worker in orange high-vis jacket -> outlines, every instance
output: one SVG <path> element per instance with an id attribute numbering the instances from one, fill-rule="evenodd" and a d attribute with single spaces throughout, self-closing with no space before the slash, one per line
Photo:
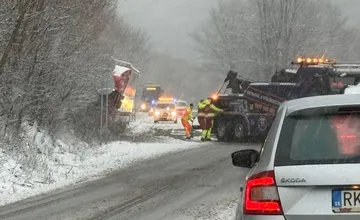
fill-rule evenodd
<path id="1" fill-rule="evenodd" d="M 191 103 L 187 108 L 181 119 L 182 124 L 185 130 L 186 138 L 187 139 L 191 139 L 192 135 L 192 125 L 188 122 L 191 121 L 192 123 L 193 119 L 192 113 L 193 109 L 193 104 Z"/>

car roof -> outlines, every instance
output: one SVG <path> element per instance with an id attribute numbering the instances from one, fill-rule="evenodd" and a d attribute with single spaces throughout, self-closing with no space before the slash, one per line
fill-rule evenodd
<path id="1" fill-rule="evenodd" d="M 283 103 L 282 104 L 282 108 L 283 106 L 286 110 L 288 116 L 289 115 L 297 111 L 313 108 L 320 107 L 342 106 L 349 105 L 349 106 L 354 105 L 360 105 L 360 95 L 358 94 L 340 94 L 338 95 L 330 95 L 316 96 L 296 99 L 290 100 Z"/>

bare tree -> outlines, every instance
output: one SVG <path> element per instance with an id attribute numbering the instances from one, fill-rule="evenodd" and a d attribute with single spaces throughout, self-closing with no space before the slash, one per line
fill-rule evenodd
<path id="1" fill-rule="evenodd" d="M 110 74 L 114 67 L 114 63 L 108 61 L 108 57 L 112 55 L 135 63 L 139 63 L 148 57 L 149 50 L 148 37 L 140 30 L 132 27 L 115 14 L 117 4 L 116 0 L 93 0 L 87 1 L 77 0 L 5 0 L 0 2 L 0 120 L 4 121 L 1 134 L 11 139 L 10 135 L 20 134 L 22 125 L 25 122 L 36 124 L 52 133 L 65 125 L 69 128 L 82 128 L 78 126 L 72 127 L 74 123 L 78 125 L 81 120 L 89 121 L 81 112 L 96 101 L 98 97 L 95 88 L 96 81 L 106 74 Z M 73 119 L 76 114 L 85 117 Z"/>
<path id="2" fill-rule="evenodd" d="M 212 65 L 223 70 L 236 69 L 244 75 L 254 80 L 267 80 L 277 70 L 285 67 L 296 55 L 316 55 L 320 56 L 324 54 L 336 58 L 346 58 L 346 50 L 353 50 L 353 46 L 348 43 L 355 39 L 356 33 L 346 27 L 346 20 L 335 6 L 327 1 L 299 0 L 271 0 L 239 1 L 231 0 L 226 2 L 220 1 L 218 7 L 210 12 L 210 20 L 203 25 L 201 30 L 192 36 L 197 44 L 197 48 L 203 56 L 206 65 Z"/>

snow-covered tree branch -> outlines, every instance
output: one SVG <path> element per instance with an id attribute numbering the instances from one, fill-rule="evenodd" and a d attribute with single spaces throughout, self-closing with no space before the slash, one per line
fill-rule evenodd
<path id="1" fill-rule="evenodd" d="M 149 49 L 148 37 L 140 30 L 131 26 L 115 14 L 117 5 L 116 0 L 92 0 L 88 1 L 78 0 L 5 0 L 0 2 L 0 102 L 1 138 L 13 139 L 10 134 L 21 134 L 21 127 L 24 122 L 35 124 L 53 132 L 65 125 L 71 128 L 73 123 L 79 123 L 84 120 L 86 124 L 89 120 L 83 112 L 97 100 L 96 83 L 100 78 L 113 70 L 115 64 L 108 60 L 111 55 L 135 63 L 140 63 L 148 57 Z M 73 118 L 81 114 L 82 118 Z"/>

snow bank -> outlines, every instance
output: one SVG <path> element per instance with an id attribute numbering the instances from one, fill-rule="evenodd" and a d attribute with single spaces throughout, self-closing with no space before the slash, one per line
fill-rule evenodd
<path id="1" fill-rule="evenodd" d="M 111 143 L 105 146 L 92 148 L 79 143 L 70 146 L 58 140 L 53 143 L 49 137 L 43 133 L 38 133 L 35 137 L 35 146 L 28 146 L 28 150 L 21 156 L 17 155 L 9 156 L 9 153 L 0 152 L 0 194 L 1 196 L 0 205 L 2 205 L 46 192 L 78 182 L 96 178 L 112 170 L 126 167 L 137 161 L 162 155 L 168 153 L 197 147 L 197 144 L 169 138 L 162 138 L 160 143 L 141 143 L 119 142 Z M 29 166 L 34 168 L 30 170 Z"/>

